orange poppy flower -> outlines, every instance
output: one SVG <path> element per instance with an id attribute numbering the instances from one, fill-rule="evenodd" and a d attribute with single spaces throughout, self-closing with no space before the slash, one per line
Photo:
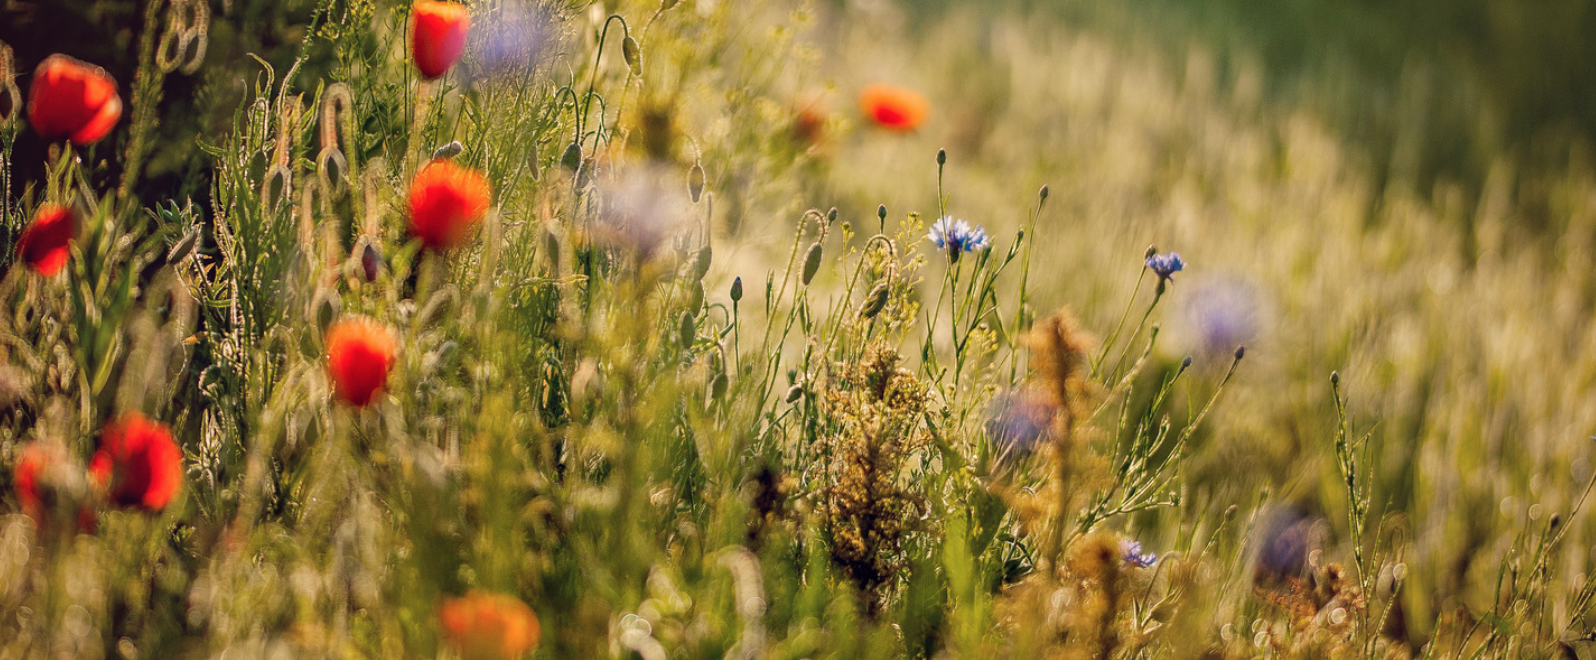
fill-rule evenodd
<path id="1" fill-rule="evenodd" d="M 75 215 L 70 208 L 48 203 L 39 206 L 32 221 L 20 236 L 17 247 L 19 259 L 30 268 L 46 277 L 51 277 L 60 272 L 67 263 L 70 253 L 69 245 L 76 230 Z"/>
<path id="2" fill-rule="evenodd" d="M 417 0 L 412 7 L 412 24 L 411 41 L 413 61 L 423 78 L 432 79 L 440 77 L 457 61 L 463 50 L 470 23 L 469 13 L 465 5 L 432 0 Z"/>
<path id="3" fill-rule="evenodd" d="M 860 105 L 863 112 L 868 118 L 884 129 L 900 132 L 911 132 L 921 125 L 929 115 L 929 105 L 925 98 L 913 90 L 882 84 L 872 84 L 863 89 L 860 95 Z"/>
<path id="4" fill-rule="evenodd" d="M 411 184 L 409 199 L 412 233 L 429 249 L 439 250 L 457 247 L 467 239 L 472 228 L 482 220 L 490 205 L 492 192 L 487 179 L 477 171 L 454 164 L 452 160 L 435 160 L 424 167 Z"/>
<path id="5" fill-rule="evenodd" d="M 395 360 L 395 340 L 386 328 L 370 320 L 355 319 L 336 322 L 328 329 L 326 339 L 328 359 L 327 368 L 337 397 L 356 407 L 365 407 L 382 391 Z"/>
<path id="6" fill-rule="evenodd" d="M 183 476 L 182 453 L 166 425 L 150 420 L 138 412 L 129 412 L 109 423 L 103 431 L 99 450 L 92 457 L 89 467 L 90 474 L 100 487 L 108 489 L 109 500 L 118 505 L 139 507 L 151 511 L 163 509 L 180 490 Z"/>
<path id="7" fill-rule="evenodd" d="M 444 636 L 459 649 L 462 657 L 468 660 L 512 660 L 523 656 L 536 646 L 540 637 L 540 625 L 532 609 L 519 599 L 506 595 L 473 590 L 463 597 L 446 599 L 440 607 L 439 614 Z"/>
<path id="8" fill-rule="evenodd" d="M 30 86 L 27 110 L 30 125 L 47 140 L 67 139 L 79 145 L 91 144 L 103 138 L 118 121 L 122 111 L 122 101 L 118 95 L 116 81 L 102 69 L 56 53 L 44 60 L 37 68 Z"/>

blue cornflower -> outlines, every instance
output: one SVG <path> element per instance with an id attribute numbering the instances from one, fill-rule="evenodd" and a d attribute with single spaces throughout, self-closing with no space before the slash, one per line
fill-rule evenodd
<path id="1" fill-rule="evenodd" d="M 984 229 L 972 226 L 964 220 L 957 220 L 949 216 L 943 216 L 932 225 L 928 238 L 940 249 L 946 250 L 949 254 L 950 262 L 957 262 L 963 252 L 983 250 L 989 247 L 989 239 Z"/>
<path id="2" fill-rule="evenodd" d="M 1141 567 L 1151 567 L 1157 560 L 1156 554 L 1151 552 L 1143 553 L 1141 544 L 1137 541 L 1130 540 L 1126 539 L 1121 541 L 1121 546 L 1122 558 L 1125 563 L 1135 565 Z"/>
<path id="3" fill-rule="evenodd" d="M 1145 262 L 1146 267 L 1154 271 L 1159 277 L 1161 282 L 1172 279 L 1172 275 L 1176 272 L 1183 270 L 1185 264 L 1178 253 L 1172 252 L 1164 254 L 1155 254 L 1148 257 Z"/>

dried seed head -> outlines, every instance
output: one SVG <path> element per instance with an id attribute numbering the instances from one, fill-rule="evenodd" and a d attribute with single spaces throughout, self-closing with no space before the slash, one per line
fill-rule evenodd
<path id="1" fill-rule="evenodd" d="M 816 242 L 809 249 L 806 255 L 802 273 L 801 283 L 805 286 L 809 284 L 818 271 L 822 257 L 822 247 L 820 243 Z"/>

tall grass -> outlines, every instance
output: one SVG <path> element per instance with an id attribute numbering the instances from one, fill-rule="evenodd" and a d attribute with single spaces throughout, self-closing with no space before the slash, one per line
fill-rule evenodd
<path id="1" fill-rule="evenodd" d="M 1158 55 L 1017 13 L 910 22 L 892 4 L 474 2 L 466 55 L 444 78 L 422 81 L 408 59 L 409 4 L 324 2 L 307 7 L 285 57 L 219 59 L 217 43 L 192 71 L 164 48 L 260 21 L 255 4 L 211 4 L 210 29 L 196 31 L 189 3 L 147 5 L 124 123 L 93 148 L 55 146 L 37 178 L 11 160 L 33 136 L 20 118 L 0 127 L 6 236 L 16 237 L 43 202 L 74 206 L 82 220 L 65 273 L 49 278 L 0 256 L 0 461 L 14 489 L 25 452 L 51 447 L 38 510 L 10 495 L 0 529 L 0 653 L 8 657 L 374 656 L 517 657 L 459 631 L 458 613 L 481 602 L 514 623 L 516 600 L 536 613 L 535 657 L 728 657 L 1577 656 L 1595 589 L 1588 578 L 1589 407 L 1591 176 L 1575 165 L 1547 179 L 1556 242 L 1526 237 L 1511 158 L 1496 164 L 1476 206 L 1458 185 L 1373 187 L 1368 164 L 1312 115 L 1263 104 L 1255 70 L 1223 78 L 1200 49 L 1172 72 Z M 85 471 L 110 421 L 132 411 L 168 425 L 184 456 L 180 494 L 156 511 L 126 506 Z M 208 190 L 176 199 L 140 182 L 157 159 L 162 90 L 205 67 L 248 72 L 237 107 L 225 106 L 220 82 L 197 98 L 226 110 L 223 130 L 191 136 Z M 438 158 L 484 173 L 493 203 L 464 248 L 430 250 L 410 232 L 410 182 Z M 364 318 L 397 341 L 385 388 L 369 406 L 345 401 L 328 360 L 330 327 Z M 932 100 L 932 120 L 912 135 L 875 131 L 851 111 L 851 91 L 882 78 L 920 87 Z M 947 248 L 948 216 L 986 233 L 971 249 Z M 1176 250 L 1188 267 L 1172 274 L 1161 255 Z"/>

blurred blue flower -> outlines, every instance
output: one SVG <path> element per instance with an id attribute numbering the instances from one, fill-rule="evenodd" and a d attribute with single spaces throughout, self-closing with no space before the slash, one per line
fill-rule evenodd
<path id="1" fill-rule="evenodd" d="M 1236 346 L 1250 343 L 1258 338 L 1260 327 L 1260 295 L 1256 287 L 1244 280 L 1234 278 L 1222 279 L 1204 282 L 1188 297 L 1184 310 L 1186 318 L 1191 324 L 1201 348 L 1205 353 L 1216 355 L 1233 351 Z"/>
<path id="2" fill-rule="evenodd" d="M 1000 396 L 994 400 L 988 416 L 987 429 L 994 452 L 995 472 L 1003 473 L 1008 471 L 1033 454 L 1048 438 L 1055 409 L 1045 397 L 1034 391 L 1022 390 Z"/>
<path id="3" fill-rule="evenodd" d="M 1155 254 L 1147 258 L 1145 262 L 1146 267 L 1152 270 L 1159 276 L 1161 281 L 1171 280 L 1174 273 L 1183 270 L 1185 264 L 1178 253 L 1171 252 L 1164 254 Z"/>
<path id="4" fill-rule="evenodd" d="M 932 225 L 928 237 L 939 249 L 946 250 L 949 254 L 950 262 L 957 262 L 963 252 L 983 250 L 989 247 L 989 239 L 984 229 L 974 226 L 963 220 L 957 220 L 949 216 L 943 216 Z"/>
<path id="5" fill-rule="evenodd" d="M 1125 563 L 1143 567 L 1151 567 L 1157 560 L 1156 554 L 1151 552 L 1143 553 L 1141 544 L 1137 541 L 1126 539 L 1121 541 L 1122 558 Z"/>

